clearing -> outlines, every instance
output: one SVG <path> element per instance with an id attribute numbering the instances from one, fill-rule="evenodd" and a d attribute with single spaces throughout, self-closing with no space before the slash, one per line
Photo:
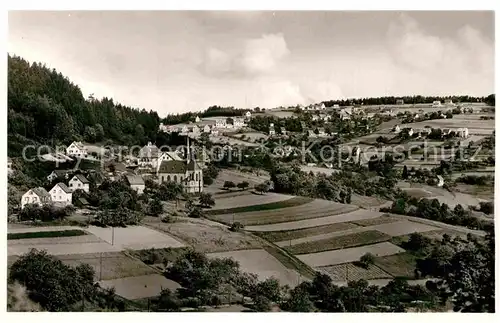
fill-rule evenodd
<path id="1" fill-rule="evenodd" d="M 319 267 L 359 261 L 360 257 L 367 253 L 372 253 L 373 255 L 381 257 L 405 252 L 405 250 L 389 242 L 383 242 L 366 246 L 364 246 L 344 249 L 327 251 L 300 255 L 297 256 L 300 260 L 313 267 Z"/>
<path id="2" fill-rule="evenodd" d="M 295 244 L 290 246 L 284 247 L 285 250 L 293 254 L 305 254 L 316 253 L 331 250 L 341 249 L 374 244 L 390 240 L 391 236 L 377 231 L 371 230 L 372 231 L 367 231 L 352 233 L 344 235 L 332 237 L 331 238 L 307 242 Z"/>
<path id="3" fill-rule="evenodd" d="M 253 273 L 257 275 L 260 281 L 272 277 L 274 277 L 279 280 L 281 284 L 287 284 L 292 287 L 295 286 L 303 280 L 302 276 L 295 271 L 287 268 L 280 262 L 263 249 L 254 249 L 252 250 L 245 250 L 216 253 L 210 253 L 206 255 L 211 258 L 232 258 L 240 263 L 240 267 L 243 272 Z"/>

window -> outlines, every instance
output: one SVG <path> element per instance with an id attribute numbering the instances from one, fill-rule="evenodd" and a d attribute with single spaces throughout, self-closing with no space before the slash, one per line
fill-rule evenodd
<path id="1" fill-rule="evenodd" d="M 174 175 L 174 180 L 173 178 L 174 182 L 177 182 L 177 175 Z"/>
<path id="2" fill-rule="evenodd" d="M 25 197 L 25 201 L 28 202 L 29 202 L 29 197 Z"/>
<path id="3" fill-rule="evenodd" d="M 167 176 L 167 181 L 170 181 L 170 175 Z"/>
<path id="4" fill-rule="evenodd" d="M 199 175 L 197 172 L 196 177 L 196 181 L 199 181 Z"/>
<path id="5" fill-rule="evenodd" d="M 80 184 L 79 182 L 78 187 L 81 187 L 81 183 Z"/>

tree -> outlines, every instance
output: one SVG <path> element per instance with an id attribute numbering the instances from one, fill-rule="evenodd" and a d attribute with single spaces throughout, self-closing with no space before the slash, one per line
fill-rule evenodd
<path id="1" fill-rule="evenodd" d="M 202 192 L 199 196 L 199 202 L 202 207 L 210 207 L 215 205 L 215 202 L 211 194 Z"/>
<path id="2" fill-rule="evenodd" d="M 375 257 L 374 255 L 370 253 L 367 253 L 362 256 L 361 256 L 359 261 L 362 266 L 367 269 L 372 265 L 375 263 Z"/>
<path id="3" fill-rule="evenodd" d="M 255 311 L 260 312 L 269 312 L 271 309 L 271 307 L 269 299 L 264 296 L 259 294 L 260 295 L 256 295 L 253 300 L 253 305 L 252 307 Z"/>
<path id="4" fill-rule="evenodd" d="M 266 183 L 263 183 L 255 185 L 255 191 L 259 193 L 259 194 L 263 194 L 267 192 L 268 192 L 268 185 L 264 184 Z"/>
<path id="5" fill-rule="evenodd" d="M 241 191 L 242 189 L 242 191 L 247 189 L 249 186 L 250 185 L 249 182 L 245 181 L 238 183 L 237 186 Z"/>
<path id="6" fill-rule="evenodd" d="M 96 136 L 95 138 L 97 142 L 102 141 L 104 139 L 105 135 L 104 129 L 102 125 L 98 123 L 95 126 L 95 132 Z"/>
<path id="7" fill-rule="evenodd" d="M 163 213 L 163 205 L 161 201 L 159 199 L 155 198 L 150 202 L 149 207 L 149 214 L 153 216 L 158 216 Z"/>
<path id="8" fill-rule="evenodd" d="M 309 299 L 309 294 L 307 290 L 307 285 L 303 283 L 291 290 L 289 299 L 283 304 L 283 309 L 287 311 L 294 312 L 311 312 L 315 310 L 314 305 L 310 298 Z"/>
<path id="9" fill-rule="evenodd" d="M 10 282 L 18 281 L 28 289 L 31 299 L 39 303 L 46 309 L 50 311 L 67 311 L 71 310 L 74 304 L 81 301 L 83 297 L 88 299 L 94 296 L 98 293 L 93 284 L 94 270 L 87 264 L 83 264 L 74 268 L 66 265 L 60 260 L 46 253 L 46 251 L 39 251 L 34 249 L 23 255 L 14 262 L 10 268 L 9 279 Z"/>
<path id="10" fill-rule="evenodd" d="M 223 185 L 223 188 L 227 190 L 231 190 L 229 189 L 236 187 L 235 183 L 231 181 L 225 181 Z"/>
<path id="11" fill-rule="evenodd" d="M 201 208 L 199 207 L 194 207 L 189 211 L 188 216 L 192 218 L 201 218 L 203 216 L 203 212 Z"/>
<path id="12" fill-rule="evenodd" d="M 409 175 L 408 174 L 408 170 L 406 165 L 404 165 L 402 174 L 402 178 L 404 179 L 408 179 Z"/>
<path id="13" fill-rule="evenodd" d="M 239 232 L 244 228 L 243 224 L 239 223 L 241 222 L 235 221 L 237 222 L 232 223 L 230 228 L 229 229 L 230 231 L 235 232 Z"/>
<path id="14" fill-rule="evenodd" d="M 279 282 L 276 278 L 272 277 L 258 283 L 256 287 L 255 292 L 257 295 L 265 296 L 264 297 L 274 302 L 280 302 L 282 297 L 281 292 L 281 288 Z"/>

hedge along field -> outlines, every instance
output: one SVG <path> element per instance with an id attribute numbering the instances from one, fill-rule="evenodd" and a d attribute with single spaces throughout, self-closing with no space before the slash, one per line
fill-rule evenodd
<path id="1" fill-rule="evenodd" d="M 65 230 L 61 231 L 46 231 L 34 232 L 12 233 L 7 233 L 7 240 L 29 239 L 40 238 L 45 238 L 66 237 L 79 236 L 88 234 L 84 231 L 80 230 Z"/>
<path id="2" fill-rule="evenodd" d="M 284 247 L 285 250 L 293 254 L 304 254 L 321 252 L 331 250 L 342 249 L 359 246 L 369 245 L 390 240 L 392 236 L 376 231 L 364 231 L 326 239 L 302 243 L 290 246 Z"/>
<path id="3" fill-rule="evenodd" d="M 286 207 L 281 209 L 267 210 L 253 212 L 225 214 L 208 216 L 213 220 L 225 223 L 231 223 L 236 220 L 246 226 L 275 224 L 280 223 L 289 223 L 292 221 L 306 220 L 336 215 L 340 216 L 358 209 L 357 206 L 347 204 L 343 204 L 325 200 L 316 199 L 302 205 L 291 207 Z M 280 231 L 279 229 L 271 231 Z"/>
<path id="4" fill-rule="evenodd" d="M 262 211 L 278 209 L 283 208 L 296 206 L 311 202 L 314 199 L 305 197 L 295 197 L 281 201 L 263 204 L 257 204 L 237 207 L 222 209 L 216 209 L 206 210 L 204 213 L 207 215 L 220 215 L 225 214 L 240 213 L 258 211 Z M 232 200 L 233 205 L 238 205 L 238 203 L 233 197 Z M 246 195 L 249 197 L 251 195 Z"/>

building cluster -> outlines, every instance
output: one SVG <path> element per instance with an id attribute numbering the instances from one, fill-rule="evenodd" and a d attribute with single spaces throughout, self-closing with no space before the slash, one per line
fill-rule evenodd
<path id="1" fill-rule="evenodd" d="M 24 208 L 28 204 L 35 204 L 40 205 L 51 203 L 61 206 L 72 205 L 72 193 L 77 190 L 82 190 L 88 193 L 90 189 L 89 180 L 81 174 L 76 174 L 69 180 L 68 185 L 63 182 L 60 182 L 54 185 L 51 190 L 47 192 L 46 188 L 40 187 L 30 189 L 21 197 L 21 208 Z M 61 175 L 55 175 L 55 170 L 49 176 L 54 179 L 58 178 L 60 176 L 64 178 L 66 174 L 58 173 Z"/>
<path id="2" fill-rule="evenodd" d="M 193 136 L 198 136 L 202 133 L 207 133 L 213 135 L 217 135 L 221 132 L 234 130 L 238 130 L 247 126 L 247 122 L 252 116 L 250 111 L 247 111 L 243 117 L 215 117 L 199 118 L 197 115 L 192 122 L 183 124 L 171 125 L 164 125 L 162 122 L 159 127 L 160 131 L 171 133 L 191 134 Z"/>
<path id="3" fill-rule="evenodd" d="M 405 128 L 401 128 L 398 124 L 393 129 L 393 133 L 400 133 L 404 129 L 410 137 L 415 136 L 418 138 L 429 135 L 432 131 L 432 128 L 413 128 L 409 127 Z M 453 133 L 458 137 L 464 139 L 469 136 L 469 132 L 468 128 L 463 127 L 461 128 L 445 128 L 441 129 L 442 136 L 447 136 Z"/>

